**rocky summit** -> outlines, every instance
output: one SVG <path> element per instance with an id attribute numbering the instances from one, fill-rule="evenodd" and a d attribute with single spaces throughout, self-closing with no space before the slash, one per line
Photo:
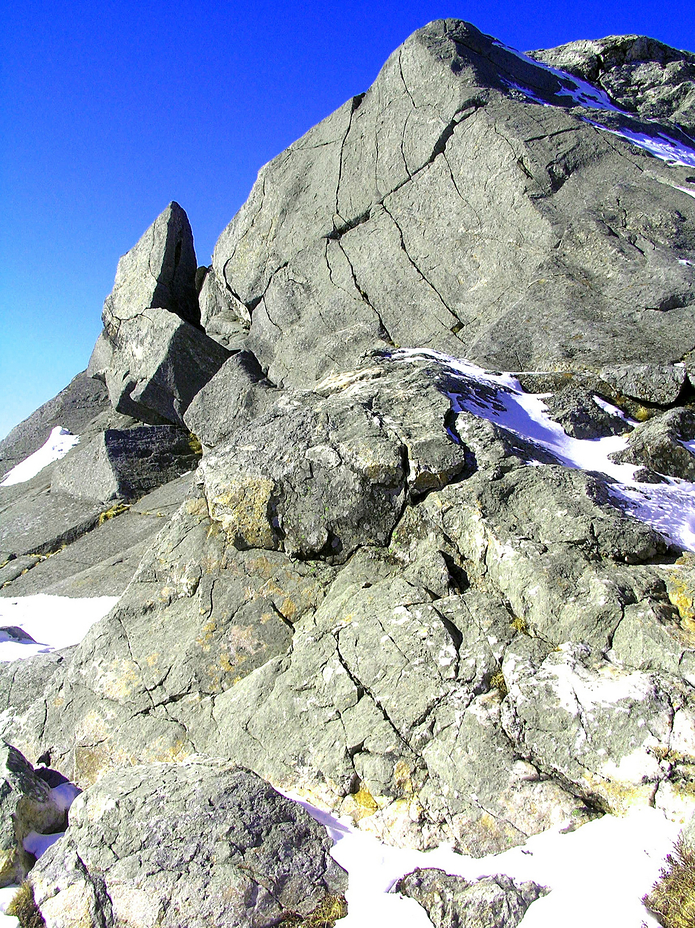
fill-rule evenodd
<path id="1" fill-rule="evenodd" d="M 325 831 L 275 789 L 287 791 L 400 847 L 427 849 L 446 843 L 473 857 L 505 851 L 554 826 L 572 830 L 595 818 L 649 805 L 684 823 L 695 809 L 695 80 L 695 57 L 641 36 L 619 36 L 522 54 L 464 22 L 445 19 L 420 29 L 392 54 L 367 92 L 353 98 L 261 169 L 248 199 L 218 239 L 210 267 L 198 267 L 187 214 L 172 202 L 121 260 L 88 370 L 0 442 L 0 596 L 120 597 L 77 646 L 0 665 L 0 732 L 8 747 L 0 805 L 6 883 L 28 873 L 33 908 L 54 926 L 318 925 L 316 911 L 343 914 L 347 878 L 331 858 Z M 479 924 L 516 925 L 545 889 L 498 874 L 479 887 L 432 867 L 402 880 L 396 890 L 419 900 L 435 925 Z M 43 816 L 51 832 L 66 827 L 43 779 L 48 769 L 85 791 L 72 808 L 66 833 L 33 869 L 20 839 Z M 59 426 L 80 442 L 24 479 L 19 470 Z"/>

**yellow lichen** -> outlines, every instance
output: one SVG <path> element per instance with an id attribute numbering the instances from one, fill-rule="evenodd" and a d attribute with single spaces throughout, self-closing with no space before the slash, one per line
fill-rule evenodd
<path id="1" fill-rule="evenodd" d="M 506 697 L 508 690 L 502 670 L 498 670 L 490 679 L 490 685 L 492 689 L 496 689 L 500 694 L 502 698 Z"/>
<path id="2" fill-rule="evenodd" d="M 290 914 L 284 917 L 280 924 L 286 928 L 333 928 L 336 921 L 347 915 L 347 903 L 343 894 L 327 895 L 322 902 L 307 916 L 302 916 L 297 913 Z"/>
<path id="3" fill-rule="evenodd" d="M 525 618 L 516 616 L 511 620 L 511 625 L 516 631 L 524 634 L 528 634 L 529 630 L 528 624 Z"/>
<path id="4" fill-rule="evenodd" d="M 379 809 L 376 801 L 366 786 L 362 783 L 358 791 L 351 795 L 356 804 L 362 809 L 366 810 L 368 814 L 373 814 Z"/>
<path id="5" fill-rule="evenodd" d="M 12 898 L 7 908 L 7 914 L 18 919 L 20 928 L 45 928 L 45 922 L 36 904 L 32 885 L 28 882 L 24 881 Z"/>
<path id="6" fill-rule="evenodd" d="M 121 514 L 129 509 L 129 505 L 121 503 L 116 503 L 115 505 L 101 513 L 98 518 L 98 525 L 101 526 L 107 521 Z"/>
<path id="7" fill-rule="evenodd" d="M 202 456 L 203 452 L 202 446 L 200 441 L 197 436 L 193 433 L 189 431 L 188 438 L 188 444 L 189 448 L 194 455 L 198 456 Z"/>

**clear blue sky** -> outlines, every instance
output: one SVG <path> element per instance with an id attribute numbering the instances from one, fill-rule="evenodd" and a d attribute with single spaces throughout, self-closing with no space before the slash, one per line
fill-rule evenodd
<path id="1" fill-rule="evenodd" d="M 416 2 L 412 0 L 358 0 L 259 2 L 177 2 L 119 0 L 5 3 L 0 23 L 0 437 L 83 370 L 100 329 L 101 306 L 113 283 L 117 261 L 173 198 L 187 210 L 193 228 L 199 264 L 208 263 L 215 240 L 247 196 L 259 167 L 352 95 L 367 89 L 389 53 L 416 29 L 433 19 L 450 16 L 469 20 L 483 30 L 522 50 L 618 33 L 644 33 L 680 48 L 695 50 L 695 27 L 692 0 L 667 3 L 584 0 L 573 4 L 526 2 Z"/>

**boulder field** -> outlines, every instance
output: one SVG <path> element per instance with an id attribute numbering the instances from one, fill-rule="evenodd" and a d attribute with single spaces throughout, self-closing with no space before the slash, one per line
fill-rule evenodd
<path id="1" fill-rule="evenodd" d="M 522 55 L 464 22 L 444 19 L 420 29 L 389 57 L 371 88 L 350 100 L 261 169 L 248 199 L 220 236 L 209 267 L 198 267 L 187 214 L 172 202 L 119 263 L 114 286 L 103 307 L 103 330 L 85 372 L 0 442 L 3 474 L 41 447 L 56 425 L 81 436 L 75 447 L 24 482 L 0 485 L 0 595 L 121 596 L 76 648 L 0 665 L 0 734 L 7 744 L 0 823 L 31 800 L 56 832 L 65 826 L 37 772 L 49 768 L 85 791 L 74 803 L 66 833 L 31 870 L 9 824 L 1 836 L 6 882 L 28 873 L 34 906 L 51 925 L 151 926 L 315 924 L 322 905 L 340 916 L 347 882 L 322 828 L 273 788 L 290 791 L 397 846 L 428 849 L 445 842 L 474 857 L 500 852 L 554 826 L 572 830 L 597 817 L 648 804 L 685 823 L 695 805 L 695 248 L 695 56 L 640 36 L 610 37 Z M 475 885 L 433 869 L 414 872 L 396 888 L 421 903 L 436 926 L 489 922 L 514 926 L 544 889 L 500 875 Z"/>

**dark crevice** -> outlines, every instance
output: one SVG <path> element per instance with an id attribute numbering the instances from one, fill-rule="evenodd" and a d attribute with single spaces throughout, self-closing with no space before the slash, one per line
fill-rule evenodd
<path id="1" fill-rule="evenodd" d="M 357 278 L 354 268 L 350 259 L 341 242 L 338 240 L 338 245 L 349 266 L 354 286 L 363 301 L 375 314 L 379 322 L 380 329 L 379 334 L 382 339 L 395 348 L 395 344 L 387 328 L 379 311 L 371 301 L 367 293 L 361 286 Z"/>
<path id="2" fill-rule="evenodd" d="M 340 146 L 338 172 L 338 177 L 336 185 L 335 200 L 335 207 L 334 212 L 336 216 L 340 216 L 339 207 L 339 196 L 343 170 L 343 156 L 345 144 L 352 126 L 352 119 L 354 114 L 359 107 L 365 95 L 361 94 L 352 98 L 348 124 Z"/>

